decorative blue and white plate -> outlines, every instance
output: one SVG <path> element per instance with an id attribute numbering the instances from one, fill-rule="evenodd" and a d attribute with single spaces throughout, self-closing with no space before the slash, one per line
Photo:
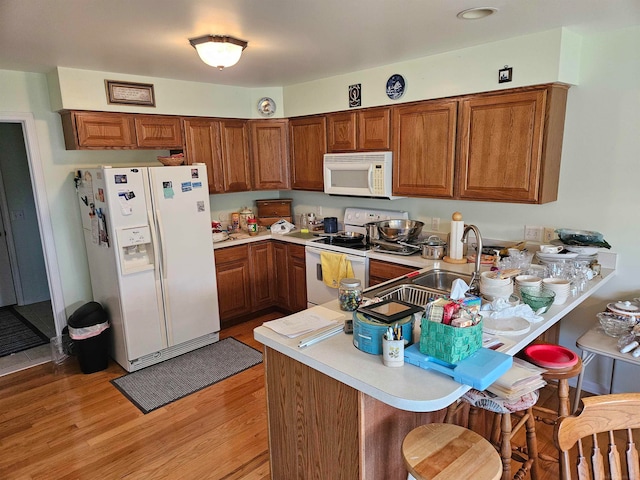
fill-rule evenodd
<path id="1" fill-rule="evenodd" d="M 393 100 L 399 99 L 405 92 L 406 86 L 406 82 L 403 76 L 399 74 L 393 74 L 388 80 L 386 86 L 386 93 L 389 98 Z"/>

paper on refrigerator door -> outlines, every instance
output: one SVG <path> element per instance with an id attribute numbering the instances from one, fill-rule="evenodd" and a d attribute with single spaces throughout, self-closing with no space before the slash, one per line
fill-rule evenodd
<path id="1" fill-rule="evenodd" d="M 344 319 L 344 314 L 321 306 L 316 306 L 295 314 L 279 319 L 263 323 L 264 326 L 282 335 L 292 338 L 335 324 L 336 321 Z"/>

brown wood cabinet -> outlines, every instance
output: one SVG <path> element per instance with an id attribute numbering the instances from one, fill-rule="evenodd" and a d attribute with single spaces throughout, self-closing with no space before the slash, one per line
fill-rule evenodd
<path id="1" fill-rule="evenodd" d="M 276 286 L 275 280 L 276 276 L 276 271 L 274 266 L 273 243 L 268 240 L 249 244 L 249 255 L 251 270 L 251 284 L 252 310 L 257 311 L 265 309 L 274 305 Z"/>
<path id="2" fill-rule="evenodd" d="M 516 91 L 471 96 L 461 99 L 459 131 L 457 183 L 457 195 L 460 199 L 530 203 L 544 203 L 557 200 L 561 152 L 568 85 L 548 85 L 547 86 L 517 89 Z"/>
<path id="3" fill-rule="evenodd" d="M 328 152 L 346 152 L 376 150 L 389 150 L 391 146 L 390 123 L 391 108 L 385 107 L 383 108 L 373 108 L 350 112 L 340 112 L 327 115 Z"/>
<path id="4" fill-rule="evenodd" d="M 289 130 L 291 165 L 291 185 L 292 189 L 319 191 L 324 191 L 323 172 L 323 157 L 327 150 L 327 136 L 325 115 L 295 118 L 289 121 Z"/>
<path id="5" fill-rule="evenodd" d="M 214 119 L 198 118 L 186 118 L 182 120 L 185 137 L 185 156 L 188 163 L 203 163 L 207 166 L 208 184 L 210 193 L 220 193 L 224 192 L 224 187 L 222 169 L 222 157 L 220 123 Z"/>
<path id="6" fill-rule="evenodd" d="M 219 311 L 222 329 L 233 324 L 232 319 L 246 315 L 252 312 L 251 278 L 249 255 L 249 245 L 245 245 L 216 249 L 214 254 L 216 269 Z"/>
<path id="7" fill-rule="evenodd" d="M 329 479 L 405 480 L 407 476 L 400 449 L 404 438 L 416 426 L 444 421 L 445 410 L 433 412 L 413 412 L 396 409 L 268 347 L 265 347 L 265 375 L 267 386 L 267 399 L 271 479 L 306 479 L 312 478 Z"/>
<path id="8" fill-rule="evenodd" d="M 369 260 L 369 286 L 373 286 L 409 273 L 418 270 L 418 268 L 393 263 L 374 259 Z"/>
<path id="9" fill-rule="evenodd" d="M 185 136 L 185 154 L 188 163 L 206 163 L 208 171 L 209 191 L 215 193 L 246 191 L 251 190 L 251 171 L 249 157 L 248 131 L 247 122 L 243 120 L 222 120 L 210 118 L 184 118 L 183 125 Z"/>
<path id="10" fill-rule="evenodd" d="M 393 107 L 393 150 L 394 154 L 393 195 L 437 197 L 442 198 L 452 198 L 454 193 L 454 171 L 456 138 L 457 100 L 438 100 Z"/>
<path id="11" fill-rule="evenodd" d="M 306 278 L 305 251 L 304 246 L 285 242 L 273 241 L 274 253 L 274 262 L 276 273 L 276 305 L 290 312 L 295 312 L 307 309 Z"/>
<path id="12" fill-rule="evenodd" d="M 134 121 L 136 132 L 137 146 L 141 148 L 148 148 L 179 149 L 183 149 L 183 138 L 180 118 L 173 116 L 145 115 L 134 115 Z"/>
<path id="13" fill-rule="evenodd" d="M 182 132 L 179 117 L 156 115 L 139 115 L 114 112 L 62 111 L 61 116 L 66 150 L 85 149 L 181 149 L 183 145 Z"/>
<path id="14" fill-rule="evenodd" d="M 276 120 L 257 120 L 249 122 L 251 146 L 251 162 L 253 169 L 253 190 L 285 190 L 290 189 L 288 143 L 288 120 L 284 119 Z"/>

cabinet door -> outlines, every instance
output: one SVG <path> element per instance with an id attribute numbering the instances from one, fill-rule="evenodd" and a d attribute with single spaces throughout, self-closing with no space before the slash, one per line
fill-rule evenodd
<path id="1" fill-rule="evenodd" d="M 183 148 L 183 143 L 182 132 L 180 122 L 180 117 L 163 116 L 155 115 L 136 115 L 134 119 L 138 147 L 145 148 L 163 148 L 168 149 L 172 148 L 179 149 Z"/>
<path id="2" fill-rule="evenodd" d="M 374 108 L 365 110 L 358 111 L 358 119 L 357 126 L 358 140 L 357 144 L 359 150 L 389 150 L 391 147 L 391 133 L 390 126 L 391 108 Z"/>
<path id="3" fill-rule="evenodd" d="M 207 167 L 209 193 L 220 193 L 224 192 L 222 165 L 220 122 L 212 119 L 208 119 L 184 118 L 183 122 L 185 138 L 185 156 L 188 164 L 198 163 L 205 163 Z"/>
<path id="4" fill-rule="evenodd" d="M 325 116 L 316 116 L 289 120 L 292 169 L 292 176 L 291 185 L 293 189 L 319 191 L 324 191 L 323 172 L 323 157 L 327 150 L 327 138 Z"/>
<path id="5" fill-rule="evenodd" d="M 251 284 L 252 306 L 253 311 L 257 311 L 272 306 L 275 298 L 275 274 L 273 256 L 273 249 L 271 241 L 261 241 L 261 242 L 249 244 L 249 255 L 251 267 Z"/>
<path id="6" fill-rule="evenodd" d="M 288 244 L 289 266 L 289 281 L 290 309 L 294 312 L 305 310 L 307 306 L 306 267 L 305 262 L 305 251 L 304 247 L 299 245 Z"/>
<path id="7" fill-rule="evenodd" d="M 290 188 L 289 171 L 288 138 L 288 120 L 257 120 L 249 122 L 251 143 L 251 162 L 253 169 L 253 190 L 282 190 Z"/>
<path id="8" fill-rule="evenodd" d="M 416 270 L 416 267 L 407 266 L 371 259 L 369 265 L 369 287 L 407 274 Z"/>
<path id="9" fill-rule="evenodd" d="M 394 107 L 393 133 L 394 159 L 393 193 L 397 195 L 422 196 L 448 198 L 453 198 L 457 100 L 422 102 L 418 104 Z"/>
<path id="10" fill-rule="evenodd" d="M 290 311 L 289 273 L 287 244 L 282 242 L 275 241 L 273 244 L 273 253 L 275 273 L 275 282 L 276 286 L 275 297 L 275 301 L 276 305 Z"/>
<path id="11" fill-rule="evenodd" d="M 461 105 L 458 181 L 458 196 L 463 199 L 507 201 L 520 202 L 538 202 L 546 102 L 546 89 L 508 94 L 500 94 L 470 97 L 462 100 Z"/>
<path id="12" fill-rule="evenodd" d="M 248 245 L 218 249 L 214 253 L 216 268 L 219 311 L 222 327 L 228 326 L 230 319 L 251 313 L 252 309 L 250 286 L 250 269 L 248 257 Z"/>
<path id="13" fill-rule="evenodd" d="M 357 147 L 357 128 L 356 112 L 345 112 L 343 113 L 335 113 L 326 115 L 328 139 L 327 146 L 329 152 L 345 152 L 356 151 Z"/>
<path id="14" fill-rule="evenodd" d="M 224 182 L 224 190 L 227 192 L 234 192 L 251 190 L 251 173 L 249 157 L 247 122 L 242 120 L 222 120 L 220 123 L 221 127 L 222 149 L 222 167 Z"/>
<path id="15" fill-rule="evenodd" d="M 131 149 L 136 148 L 136 136 L 133 116 L 128 114 L 101 112 L 65 112 L 61 113 L 66 148 L 70 150 L 75 149 L 99 149 L 120 148 Z"/>

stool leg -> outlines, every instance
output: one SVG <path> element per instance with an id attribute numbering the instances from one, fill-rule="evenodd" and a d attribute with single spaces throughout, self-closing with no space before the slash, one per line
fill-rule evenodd
<path id="1" fill-rule="evenodd" d="M 531 467 L 531 480 L 538 480 L 538 450 L 536 430 L 535 425 L 536 421 L 533 413 L 533 409 L 529 408 L 527 411 L 527 418 L 525 426 L 526 430 L 526 438 L 528 459 L 532 460 Z"/>
<path id="2" fill-rule="evenodd" d="M 569 388 L 568 379 L 560 379 L 558 382 L 558 392 L 559 404 L 558 411 L 559 417 L 564 417 L 569 416 L 570 411 Z"/>
<path id="3" fill-rule="evenodd" d="M 468 416 L 468 428 L 473 431 L 477 433 L 477 424 L 479 409 L 473 406 L 470 406 Z"/>
<path id="4" fill-rule="evenodd" d="M 511 438 L 512 429 L 511 418 L 511 414 L 500 414 L 501 426 L 501 453 L 500 451 L 503 467 L 502 480 L 511 480 L 511 459 L 512 455 Z"/>

